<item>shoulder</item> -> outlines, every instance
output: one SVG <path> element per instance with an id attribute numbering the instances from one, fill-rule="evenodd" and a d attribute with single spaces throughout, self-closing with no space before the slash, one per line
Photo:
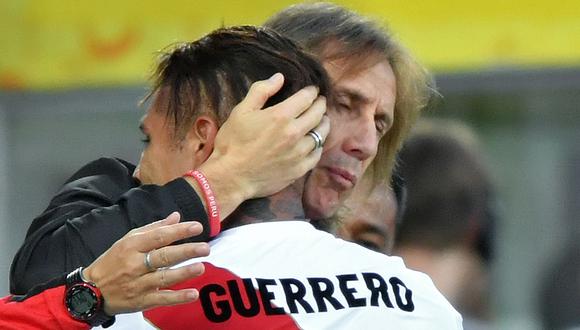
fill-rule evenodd
<path id="1" fill-rule="evenodd" d="M 388 292 L 388 295 L 392 295 L 392 306 L 408 313 L 409 317 L 428 320 L 427 324 L 435 325 L 432 328 L 451 329 L 462 329 L 462 317 L 436 287 L 430 277 L 424 273 L 410 269 L 405 264 L 402 258 L 395 256 L 390 256 L 375 252 L 353 243 L 342 240 L 328 234 L 320 234 L 318 246 L 319 254 L 313 258 L 311 265 L 316 259 L 322 268 L 335 267 L 334 274 L 354 274 L 362 284 L 359 293 L 364 295 L 365 289 L 369 295 L 368 299 L 372 300 L 374 290 Z"/>
<path id="2" fill-rule="evenodd" d="M 81 178 L 89 176 L 102 175 L 106 175 L 125 178 L 129 176 L 130 177 L 135 169 L 135 165 L 121 159 L 115 158 L 107 158 L 103 157 L 88 163 L 71 176 L 67 182 L 75 181 Z"/>
<path id="3" fill-rule="evenodd" d="M 132 188 L 138 186 L 138 181 L 133 178 L 132 174 L 135 168 L 131 163 L 115 158 L 100 158 L 86 164 L 68 178 L 52 200 L 50 204 L 61 204 L 74 198 L 77 201 L 79 196 L 90 196 L 114 200 L 127 190 Z"/>

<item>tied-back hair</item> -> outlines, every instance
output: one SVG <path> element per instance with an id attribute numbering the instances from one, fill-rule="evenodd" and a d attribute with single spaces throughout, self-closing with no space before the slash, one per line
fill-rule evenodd
<path id="1" fill-rule="evenodd" d="M 358 72 L 384 60 L 388 61 L 395 74 L 397 90 L 393 125 L 379 144 L 377 155 L 370 168 L 376 182 L 389 183 L 396 158 L 396 154 L 423 108 L 427 106 L 432 95 L 436 93 L 434 82 L 429 74 L 391 34 L 388 30 L 372 20 L 340 6 L 328 3 L 305 3 L 289 7 L 276 14 L 267 21 L 265 25 L 296 41 L 308 50 L 316 54 L 321 61 L 347 60 L 346 73 Z"/>
<path id="2" fill-rule="evenodd" d="M 327 95 L 329 91 L 328 79 L 325 71 L 316 59 L 302 51 L 294 42 L 268 28 L 249 26 L 238 26 L 218 29 L 196 41 L 177 44 L 162 52 L 152 78 L 153 86 L 147 97 L 163 95 L 160 108 L 174 126 L 175 142 L 181 141 L 197 117 L 202 114 L 213 116 L 221 126 L 229 115 L 233 107 L 243 99 L 253 82 L 266 79 L 278 72 L 282 73 L 285 79 L 283 88 L 268 100 L 265 107 L 278 103 L 304 87 L 311 85 L 318 86 L 321 95 Z"/>

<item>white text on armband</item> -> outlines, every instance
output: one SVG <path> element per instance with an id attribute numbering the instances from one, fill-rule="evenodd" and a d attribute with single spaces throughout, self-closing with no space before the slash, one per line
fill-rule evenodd
<path id="1" fill-rule="evenodd" d="M 217 217 L 218 215 L 217 203 L 214 196 L 210 186 L 207 180 L 203 175 L 199 174 L 197 176 L 198 180 L 199 179 L 203 189 L 207 192 L 208 200 L 209 203 L 208 208 L 210 211 L 212 217 Z"/>

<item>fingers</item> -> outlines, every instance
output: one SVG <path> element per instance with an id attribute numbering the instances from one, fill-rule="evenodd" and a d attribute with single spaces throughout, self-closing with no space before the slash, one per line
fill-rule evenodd
<path id="1" fill-rule="evenodd" d="M 201 257 L 209 255 L 209 245 L 206 243 L 187 243 L 178 245 L 165 247 L 155 250 L 149 252 L 150 258 L 150 266 L 155 269 L 169 267 L 192 258 Z"/>
<path id="2" fill-rule="evenodd" d="M 269 108 L 270 110 L 283 113 L 290 118 L 297 118 L 310 107 L 318 95 L 318 88 L 314 86 L 307 86 L 294 94 L 283 101 Z"/>
<path id="3" fill-rule="evenodd" d="M 191 278 L 201 275 L 205 270 L 203 263 L 193 263 L 195 264 L 188 265 L 173 269 L 169 268 L 160 269 L 154 272 L 143 275 L 139 280 L 138 286 L 142 288 L 143 291 L 155 290 L 161 288 L 167 288 Z"/>
<path id="4" fill-rule="evenodd" d="M 134 243 L 138 251 L 143 252 L 148 252 L 152 250 L 166 246 L 176 241 L 200 234 L 203 229 L 200 223 L 196 222 L 184 222 L 167 226 L 163 226 L 135 235 L 135 241 Z"/>
<path id="5" fill-rule="evenodd" d="M 305 134 L 304 136 L 296 145 L 299 155 L 307 155 L 315 150 L 316 142 L 311 135 Z M 326 140 L 330 131 L 330 121 L 328 116 L 323 116 L 322 120 L 321 120 L 319 125 L 315 128 L 313 130 L 317 132 L 321 137 L 323 142 Z M 317 149 L 321 150 L 324 148 L 319 148 Z"/>
<path id="6" fill-rule="evenodd" d="M 323 141 L 326 139 L 326 135 L 323 135 L 319 129 L 315 127 L 320 126 L 322 119 L 326 112 L 326 98 L 323 96 L 318 96 L 309 108 L 301 116 L 296 119 L 295 124 L 298 128 L 301 135 L 305 135 L 309 131 L 314 129 L 321 134 Z"/>
<path id="7" fill-rule="evenodd" d="M 319 124 L 314 130 L 319 133 L 319 134 L 322 138 L 323 142 L 325 142 L 330 132 L 331 125 L 330 124 L 330 119 L 328 116 L 324 115 L 321 120 Z"/>
<path id="8" fill-rule="evenodd" d="M 134 229 L 129 232 L 132 234 L 137 233 L 141 233 L 149 231 L 160 227 L 169 225 L 177 223 L 180 221 L 180 213 L 178 212 L 173 212 L 165 218 L 138 228 Z"/>
<path id="9" fill-rule="evenodd" d="M 270 97 L 277 93 L 283 85 L 284 81 L 284 76 L 280 73 L 276 73 L 267 80 L 259 81 L 255 82 L 251 85 L 247 95 L 246 96 L 235 109 L 252 110 L 257 110 L 262 109 L 264 105 Z"/>
<path id="10" fill-rule="evenodd" d="M 155 291 L 146 295 L 143 299 L 143 304 L 145 309 L 161 306 L 166 306 L 186 303 L 194 301 L 198 299 L 199 295 L 198 290 L 194 289 L 185 289 L 176 291 L 170 290 L 161 290 Z"/>
<path id="11" fill-rule="evenodd" d="M 300 163 L 292 168 L 293 173 L 298 177 L 302 176 L 315 167 L 319 161 L 322 155 L 323 147 L 316 147 L 316 142 L 313 137 L 306 133 L 297 143 L 292 151 L 293 155 L 298 155 L 301 159 Z M 327 115 L 323 117 L 320 123 L 314 130 L 319 133 L 323 141 L 325 141 L 330 131 L 330 121 Z"/>

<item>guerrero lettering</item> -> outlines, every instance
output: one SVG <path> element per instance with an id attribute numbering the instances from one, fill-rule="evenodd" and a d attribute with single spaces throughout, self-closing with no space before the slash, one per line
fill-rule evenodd
<path id="1" fill-rule="evenodd" d="M 391 277 L 387 280 L 377 273 L 363 273 L 338 275 L 334 278 L 320 277 L 311 277 L 301 280 L 293 278 L 271 279 L 258 278 L 235 279 L 229 280 L 222 284 L 213 283 L 203 286 L 200 290 L 200 300 L 205 316 L 212 322 L 225 322 L 235 313 L 244 317 L 253 317 L 262 311 L 267 315 L 273 315 L 326 312 L 333 310 L 371 306 L 379 308 L 393 309 L 397 308 L 405 312 L 413 312 L 415 307 L 413 301 L 413 292 L 403 281 L 396 277 Z"/>

